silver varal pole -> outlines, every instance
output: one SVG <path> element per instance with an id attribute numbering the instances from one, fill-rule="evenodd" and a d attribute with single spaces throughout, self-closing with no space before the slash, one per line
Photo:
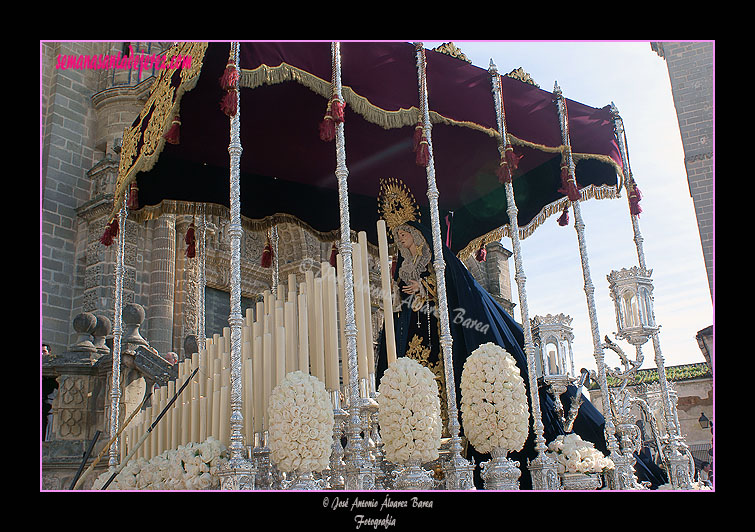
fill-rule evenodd
<path id="1" fill-rule="evenodd" d="M 692 473 L 686 453 L 688 448 L 674 415 L 665 370 L 665 362 L 661 350 L 658 328 L 651 335 L 662 396 L 666 427 L 669 437 L 668 446 L 666 451 L 671 469 L 669 476 L 669 480 L 676 489 L 690 489 Z M 619 145 L 626 181 L 632 181 L 625 138 L 625 132 L 623 123 L 615 103 L 611 102 L 611 111 L 614 122 L 615 135 Z M 644 240 L 640 231 L 639 216 L 630 213 L 638 259 L 638 263 L 641 269 L 647 271 L 643 244 Z M 656 323 L 654 315 L 651 323 Z"/>
<path id="2" fill-rule="evenodd" d="M 243 436 L 241 346 L 243 320 L 240 303 L 241 295 L 240 245 L 243 232 L 240 215 L 240 161 L 242 150 L 240 135 L 240 108 L 239 87 L 235 89 L 237 101 L 237 111 L 230 119 L 230 141 L 228 150 L 230 155 L 230 223 L 229 232 L 231 245 L 230 276 L 230 307 L 229 323 L 231 331 L 231 392 L 230 443 L 229 447 L 230 457 L 228 464 L 219 474 L 221 478 L 221 488 L 228 490 L 253 490 L 255 483 L 255 471 L 251 461 L 244 456 L 245 449 Z M 236 69 L 239 70 L 239 43 L 235 42 L 231 44 L 231 53 Z"/>
<path id="3" fill-rule="evenodd" d="M 277 296 L 279 281 L 279 269 L 278 246 L 279 242 L 278 229 L 277 225 L 274 225 L 271 230 L 273 259 L 272 278 L 272 286 L 271 291 L 273 296 Z"/>
<path id="4" fill-rule="evenodd" d="M 355 312 L 352 249 L 347 179 L 348 173 L 346 161 L 344 123 L 340 122 L 336 124 L 336 168 L 335 173 L 338 183 L 341 240 L 339 251 L 343 258 L 345 314 L 345 331 L 348 367 L 348 380 L 346 384 L 349 398 L 348 417 L 346 425 L 347 444 L 345 448 L 345 490 L 368 490 L 374 488 L 376 472 L 367 455 L 366 439 L 362 437 L 362 401 L 360 396 L 357 360 L 357 333 Z M 332 42 L 332 63 L 333 97 L 342 100 L 340 43 Z"/>
<path id="5" fill-rule="evenodd" d="M 420 99 L 424 131 L 429 150 L 429 161 L 426 169 L 428 188 L 434 256 L 433 266 L 435 271 L 437 287 L 440 328 L 440 342 L 444 363 L 448 409 L 448 426 L 450 438 L 450 456 L 444 464 L 445 488 L 449 490 L 457 490 L 474 489 L 473 475 L 474 464 L 461 457 L 462 447 L 460 433 L 459 415 L 457 405 L 452 352 L 452 338 L 450 328 L 445 277 L 445 264 L 443 255 L 438 202 L 439 192 L 436 184 L 431 133 L 432 126 L 430 122 L 426 76 L 426 58 L 423 43 L 415 43 Z"/>
<path id="6" fill-rule="evenodd" d="M 128 214 L 127 201 L 127 193 L 123 199 L 118 215 L 118 221 L 119 227 L 117 241 L 115 277 L 114 314 L 112 360 L 111 401 L 111 416 L 110 423 L 112 436 L 118 434 L 120 420 L 121 378 L 120 372 L 121 364 L 121 344 L 123 332 L 122 318 L 124 269 L 125 239 L 126 230 L 125 225 Z M 116 438 L 111 445 L 109 452 L 109 466 L 115 466 L 119 463 L 120 445 L 120 438 Z"/>
<path id="7" fill-rule="evenodd" d="M 526 293 L 526 276 L 524 270 L 520 244 L 518 220 L 518 210 L 515 202 L 513 184 L 510 180 L 504 183 L 508 206 L 509 226 L 515 264 L 515 277 L 519 294 L 528 370 L 533 422 L 535 434 L 535 448 L 538 454 L 529 464 L 532 480 L 532 487 L 536 490 L 558 490 L 559 486 L 556 461 L 546 454 L 546 445 L 539 398 L 534 347 Z M 500 75 L 491 59 L 489 71 L 491 75 L 498 126 L 501 137 L 499 148 L 502 158 L 505 157 L 505 150 L 509 143 L 507 133 Z"/>
<path id="8" fill-rule="evenodd" d="M 571 201 L 575 219 L 575 229 L 577 234 L 584 281 L 584 289 L 586 296 L 595 356 L 602 396 L 605 425 L 605 431 L 607 446 L 610 452 L 610 458 L 616 463 L 623 463 L 615 435 L 615 426 L 612 418 L 603 349 L 598 326 L 597 313 L 594 296 L 594 286 L 591 279 L 585 235 L 585 224 L 583 220 L 579 201 Z M 575 167 L 570 144 L 566 103 L 560 88 L 556 82 L 554 89 L 554 94 L 556 101 L 567 162 L 570 179 L 575 179 Z M 623 489 L 619 487 L 620 478 L 616 469 L 611 469 L 606 473 L 608 486 L 614 489 Z"/>
<path id="9" fill-rule="evenodd" d="M 197 323 L 197 340 L 200 353 L 206 348 L 205 302 L 206 288 L 206 235 L 207 231 L 206 208 L 206 204 L 201 203 L 201 215 L 199 223 L 199 274 L 197 298 L 197 306 L 198 310 Z"/>

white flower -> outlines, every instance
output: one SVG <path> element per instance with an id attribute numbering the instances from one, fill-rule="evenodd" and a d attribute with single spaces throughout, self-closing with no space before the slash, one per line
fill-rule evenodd
<path id="1" fill-rule="evenodd" d="M 272 459 L 280 470 L 286 472 L 298 471 L 303 472 L 321 471 L 328 468 L 334 423 L 333 407 L 324 384 L 317 378 L 300 371 L 288 373 L 284 379 L 271 393 L 268 410 L 270 419 L 269 430 L 269 444 Z"/>
<path id="2" fill-rule="evenodd" d="M 386 457 L 390 462 L 403 463 L 410 459 L 419 459 L 424 462 L 435 460 L 439 455 L 441 430 L 440 415 L 440 402 L 437 383 L 431 370 L 411 358 L 401 357 L 388 368 L 382 377 L 378 392 L 378 419 Z"/>
<path id="3" fill-rule="evenodd" d="M 203 443 L 193 442 L 165 452 L 148 460 L 143 458 L 135 459 L 126 464 L 107 489 L 116 490 L 166 490 L 205 489 L 220 484 L 216 469 L 226 461 L 226 447 L 220 442 L 211 437 Z M 111 467 L 107 472 L 103 473 L 95 480 L 92 489 L 99 490 L 116 469 Z"/>
<path id="4" fill-rule="evenodd" d="M 580 436 L 575 433 L 560 435 L 547 445 L 547 454 L 558 462 L 559 473 L 598 473 L 608 469 L 613 469 L 615 465 L 611 459 L 605 456 L 590 442 L 582 440 Z"/>
<path id="5" fill-rule="evenodd" d="M 528 433 L 529 411 L 524 383 L 513 356 L 499 346 L 489 342 L 478 347 L 466 360 L 462 372 L 461 381 L 462 403 L 461 401 L 462 421 L 466 435 L 472 445 L 481 453 L 488 453 L 494 448 L 502 448 L 512 451 L 520 451 L 523 447 Z"/>

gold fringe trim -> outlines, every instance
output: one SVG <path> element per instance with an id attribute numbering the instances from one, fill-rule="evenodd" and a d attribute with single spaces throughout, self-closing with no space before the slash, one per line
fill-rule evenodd
<path id="1" fill-rule="evenodd" d="M 165 214 L 180 215 L 189 215 L 193 216 L 201 214 L 201 207 L 204 206 L 205 216 L 216 216 L 222 219 L 230 220 L 230 209 L 226 206 L 212 203 L 192 202 L 173 200 L 164 200 L 157 205 L 144 207 L 131 213 L 129 217 L 133 222 L 142 223 L 157 219 Z M 288 224 L 298 227 L 315 237 L 319 241 L 328 243 L 339 242 L 341 237 L 340 229 L 324 232 L 316 230 L 309 224 L 292 215 L 284 213 L 278 213 L 259 219 L 252 219 L 241 215 L 241 225 L 245 230 L 253 232 L 265 232 L 277 225 Z M 368 242 L 368 246 L 373 254 L 378 254 L 378 246 Z M 351 238 L 353 242 L 357 242 L 358 232 L 352 229 Z"/>
<path id="2" fill-rule="evenodd" d="M 149 96 L 139 115 L 139 121 L 135 126 L 124 128 L 123 146 L 114 195 L 114 203 L 108 220 L 115 218 L 121 207 L 126 192 L 137 173 L 152 170 L 167 141 L 162 137 L 171 126 L 173 118 L 180 108 L 180 103 L 183 95 L 194 88 L 198 81 L 208 43 L 204 42 L 187 42 L 177 44 L 165 53 L 168 62 L 176 55 L 191 56 L 191 68 L 181 68 L 181 81 L 175 90 L 169 85 L 176 69 L 162 69 L 152 85 Z M 154 104 L 154 109 L 144 133 L 144 140 L 141 150 L 137 152 L 136 149 L 144 119 L 149 109 Z"/>
<path id="3" fill-rule="evenodd" d="M 519 238 L 522 240 L 532 235 L 536 229 L 544 223 L 546 219 L 555 214 L 560 214 L 564 208 L 571 201 L 566 197 L 562 198 L 543 207 L 539 213 L 526 225 L 518 228 Z M 478 250 L 481 244 L 500 240 L 511 235 L 510 225 L 506 224 L 495 229 L 473 240 L 463 249 L 456 256 L 463 261 Z M 599 186 L 594 185 L 590 185 L 580 190 L 582 197 L 582 201 L 590 199 L 614 199 L 620 196 L 616 186 L 603 185 Z"/>
<path id="4" fill-rule="evenodd" d="M 192 67 L 183 74 L 169 110 L 161 109 L 159 116 L 160 124 L 148 124 L 147 131 L 156 127 L 160 135 L 153 134 L 151 144 L 137 153 L 135 149 L 139 131 L 148 109 L 159 98 L 165 100 L 173 70 L 163 70 L 153 84 L 150 96 L 140 115 L 141 119 L 136 126 L 124 130 L 124 144 L 111 213 L 109 219 L 114 219 L 121 206 L 126 191 L 138 172 L 149 171 L 154 167 L 166 142 L 163 137 L 180 106 L 181 97 L 196 86 L 208 43 L 189 43 L 178 44 L 165 54 L 169 58 L 177 54 L 192 56 Z M 254 89 L 263 85 L 273 85 L 291 81 L 298 83 L 326 99 L 332 96 L 331 82 L 282 62 L 277 68 L 262 65 L 255 69 L 241 69 L 239 83 L 241 87 Z M 349 86 L 342 86 L 342 96 L 351 109 L 369 121 L 387 129 L 391 129 L 417 125 L 421 115 L 418 107 L 402 108 L 396 111 L 389 111 L 372 104 L 367 98 L 355 93 Z M 242 225 L 253 231 L 263 231 L 278 223 L 291 223 L 305 229 L 322 241 L 331 242 L 340 238 L 339 231 L 319 232 L 292 215 L 278 214 L 259 220 L 244 219 Z M 582 159 L 594 159 L 610 164 L 616 169 L 619 180 L 619 187 L 596 187 L 592 185 L 582 190 L 584 200 L 591 196 L 600 199 L 617 196 L 625 180 L 622 170 L 610 157 L 596 154 L 572 153 L 575 163 Z M 196 204 L 165 200 L 157 207 L 145 207 L 131 214 L 138 220 L 148 220 L 160 215 L 162 206 L 173 205 L 172 210 L 164 211 L 176 214 L 194 214 L 187 208 Z M 500 140 L 501 136 L 498 131 L 472 122 L 455 120 L 430 110 L 431 123 L 470 128 Z M 544 207 L 533 221 L 519 230 L 522 240 L 528 236 L 551 215 L 563 211 L 564 198 Z M 482 241 L 499 240 L 510 233 L 507 224 L 473 240 L 457 255 L 461 257 L 474 253 Z M 508 134 L 509 143 L 549 153 L 564 153 L 566 146 L 548 146 L 524 140 Z M 225 207 L 214 205 L 212 210 L 221 209 L 224 215 L 227 211 Z M 150 122 L 155 119 L 154 111 Z"/>

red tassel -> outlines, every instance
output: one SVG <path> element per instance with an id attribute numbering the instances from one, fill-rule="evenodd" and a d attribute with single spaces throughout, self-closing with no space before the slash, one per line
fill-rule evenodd
<path id="1" fill-rule="evenodd" d="M 566 195 L 572 201 L 577 201 L 581 199 L 581 194 L 576 183 L 576 179 L 569 174 L 568 166 L 561 166 L 561 188 L 557 191 Z"/>
<path id="2" fill-rule="evenodd" d="M 129 210 L 136 210 L 139 208 L 138 193 L 138 187 L 135 181 L 130 184 L 129 196 L 128 197 L 127 206 Z"/>
<path id="3" fill-rule="evenodd" d="M 336 125 L 331 115 L 326 115 L 321 123 L 320 122 L 319 131 L 320 139 L 326 142 L 332 141 L 335 139 Z"/>
<path id="4" fill-rule="evenodd" d="M 228 117 L 232 117 L 236 115 L 238 102 L 237 98 L 237 94 L 235 90 L 229 90 L 222 99 L 220 105 L 221 109 Z"/>
<path id="5" fill-rule="evenodd" d="M 514 152 L 513 147 L 508 146 L 505 151 L 504 156 L 505 154 L 505 159 L 509 166 L 512 172 L 518 169 L 519 162 L 523 155 L 519 155 Z"/>
<path id="6" fill-rule="evenodd" d="M 187 245 L 186 256 L 189 258 L 194 258 L 196 255 L 196 244 L 195 231 L 193 223 L 192 223 L 186 233 L 185 238 L 185 242 Z"/>
<path id="7" fill-rule="evenodd" d="M 271 242 L 268 236 L 267 242 L 264 248 L 261 259 L 261 266 L 264 268 L 270 268 L 272 265 L 272 249 Z"/>
<path id="8" fill-rule="evenodd" d="M 416 165 L 425 167 L 429 164 L 430 158 L 429 145 L 427 141 L 423 135 L 418 147 L 416 155 Z"/>
<path id="9" fill-rule="evenodd" d="M 562 214 L 558 219 L 558 223 L 560 226 L 564 226 L 568 225 L 569 221 L 568 207 L 568 203 L 564 209 Z"/>
<path id="10" fill-rule="evenodd" d="M 633 215 L 638 215 L 643 211 L 639 203 L 642 199 L 642 195 L 638 187 L 633 183 L 631 183 L 632 188 L 630 191 L 629 195 L 630 213 Z"/>
<path id="11" fill-rule="evenodd" d="M 239 74 L 237 70 L 233 64 L 228 64 L 224 72 L 219 81 L 221 87 L 226 91 L 237 88 L 239 80 Z"/>
<path id="12" fill-rule="evenodd" d="M 334 267 L 338 266 L 337 265 L 337 258 L 338 250 L 335 244 L 336 243 L 333 243 L 331 252 L 330 261 L 329 261 L 331 266 Z"/>
<path id="13" fill-rule="evenodd" d="M 480 247 L 476 253 L 476 258 L 478 262 L 482 262 L 486 261 L 487 250 L 485 248 L 485 244 L 486 243 L 482 242 Z"/>
<path id="14" fill-rule="evenodd" d="M 113 219 L 106 227 L 103 234 L 100 239 L 101 243 L 106 246 L 110 246 L 118 235 L 119 229 L 119 225 L 117 219 Z"/>
<path id="15" fill-rule="evenodd" d="M 395 278 L 395 275 L 397 267 L 397 260 L 395 257 L 391 257 L 391 279 Z"/>
<path id="16" fill-rule="evenodd" d="M 334 98 L 331 102 L 331 114 L 333 119 L 335 123 L 343 123 L 345 120 L 344 114 L 345 110 L 345 103 L 342 101 Z"/>
<path id="17" fill-rule="evenodd" d="M 501 163 L 496 172 L 500 184 L 511 183 L 512 181 L 512 174 L 511 169 L 507 161 L 503 160 L 502 159 Z"/>
<path id="18" fill-rule="evenodd" d="M 415 127 L 413 138 L 413 142 L 412 151 L 416 152 L 418 148 L 420 143 L 424 136 L 424 127 L 421 121 Z"/>
<path id="19" fill-rule="evenodd" d="M 164 134 L 164 138 L 167 142 L 171 144 L 176 145 L 180 143 L 180 127 L 181 123 L 180 118 L 177 114 L 172 123 L 172 124 L 168 131 Z"/>

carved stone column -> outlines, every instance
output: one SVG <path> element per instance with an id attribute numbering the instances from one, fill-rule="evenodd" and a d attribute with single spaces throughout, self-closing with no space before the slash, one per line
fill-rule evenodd
<path id="1" fill-rule="evenodd" d="M 173 314 L 173 350 L 179 354 L 179 361 L 192 353 L 178 352 L 179 349 L 183 349 L 183 342 L 187 336 L 196 334 L 198 321 L 198 308 L 199 266 L 199 257 L 190 258 L 186 257 L 186 248 L 185 237 L 190 226 L 194 221 L 193 216 L 181 216 L 176 218 L 176 225 L 175 280 Z M 195 234 L 199 232 L 195 222 Z"/>
<path id="2" fill-rule="evenodd" d="M 162 354 L 173 350 L 173 314 L 175 283 L 176 239 L 175 214 L 164 214 L 155 220 L 155 226 L 153 230 L 152 253 L 152 270 L 150 276 L 148 326 L 150 345 Z"/>

